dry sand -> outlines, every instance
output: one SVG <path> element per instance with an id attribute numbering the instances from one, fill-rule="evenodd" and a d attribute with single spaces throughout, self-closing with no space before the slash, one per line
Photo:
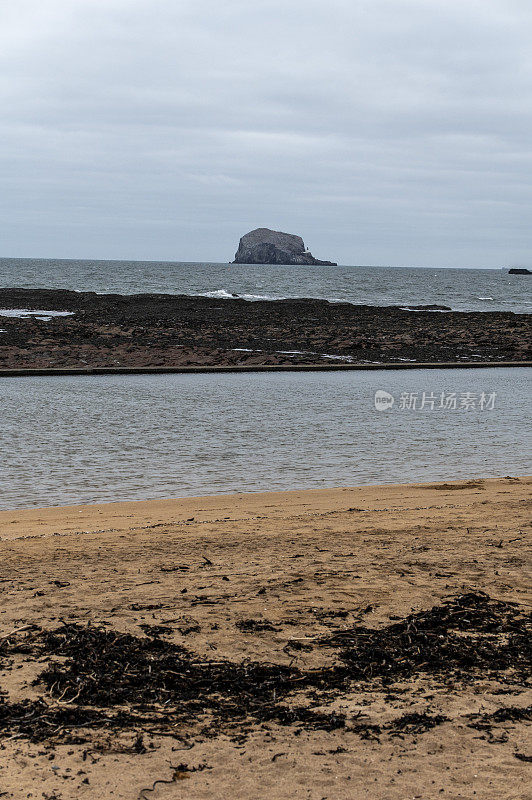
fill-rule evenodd
<path id="1" fill-rule="evenodd" d="M 32 682 L 48 663 L 31 655 L 31 647 L 39 633 L 31 625 L 53 630 L 70 621 L 145 636 L 141 625 L 164 625 L 172 630 L 164 640 L 182 645 L 202 658 L 269 662 L 306 670 L 337 662 L 338 652 L 318 646 L 319 637 L 360 624 L 379 629 L 395 619 L 442 604 L 447 597 L 476 591 L 530 610 L 530 478 L 505 478 L 498 480 L 284 492 L 0 512 L 1 569 L 0 643 L 27 642 L 27 651 L 7 655 L 0 679 L 7 703 L 42 697 L 54 709 L 68 700 Z M 141 748 L 137 733 L 142 729 L 87 728 L 78 739 L 53 728 L 48 741 L 34 741 L 2 729 L 0 701 L 0 797 L 69 800 L 76 798 L 172 798 L 232 800 L 307 798 L 313 800 L 439 798 L 531 798 L 532 748 L 531 723 L 524 720 L 503 721 L 486 730 L 470 727 L 472 713 L 489 714 L 507 706 L 523 708 L 532 702 L 530 688 L 479 675 L 474 681 L 444 680 L 421 672 L 391 685 L 358 682 L 348 691 L 332 694 L 313 710 L 341 713 L 381 728 L 381 734 L 366 737 L 349 725 L 329 732 L 300 724 L 252 721 L 209 733 L 200 714 L 198 724 L 175 721 L 176 738 L 145 733 Z M 445 716 L 447 720 L 424 732 L 408 729 L 394 736 L 386 726 L 408 712 Z M 236 623 L 251 619 L 271 623 L 272 630 L 241 630 Z"/>

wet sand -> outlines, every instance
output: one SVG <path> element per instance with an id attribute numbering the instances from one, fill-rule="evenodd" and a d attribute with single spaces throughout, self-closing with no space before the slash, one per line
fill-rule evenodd
<path id="1" fill-rule="evenodd" d="M 409 798 L 524 798 L 529 796 L 532 745 L 529 683 L 507 665 L 479 671 L 475 665 L 437 671 L 429 658 L 414 670 L 386 676 L 376 660 L 372 675 L 357 673 L 348 686 L 329 683 L 309 689 L 309 675 L 331 675 L 343 658 L 336 644 L 357 628 L 376 632 L 461 596 L 461 607 L 480 607 L 480 615 L 496 614 L 492 601 L 520 616 L 531 609 L 530 502 L 531 477 L 493 480 L 253 494 L 1 512 L 0 691 L 0 798 L 234 798 L 280 798 L 402 800 Z M 286 666 L 294 683 L 280 705 L 275 695 L 258 712 L 256 702 L 242 720 L 220 694 L 223 716 L 217 717 L 207 685 L 201 691 L 192 717 L 173 703 L 137 705 L 126 693 L 119 704 L 103 706 L 105 721 L 79 725 L 74 718 L 86 707 L 62 680 L 71 665 L 65 649 L 52 652 L 42 631 L 59 630 L 65 640 L 88 624 L 104 638 L 126 633 L 137 638 L 118 640 L 132 662 L 123 664 L 123 675 L 136 674 L 133 653 L 147 638 L 182 648 L 199 668 L 257 663 L 266 671 Z M 485 652 L 498 635 L 496 624 L 486 635 L 474 632 L 475 610 L 470 627 Z M 77 664 L 79 693 L 96 667 Z M 55 663 L 57 680 L 33 682 Z M 309 709 L 312 715 L 287 714 L 285 709 Z M 453 641 L 467 640 L 467 625 Z M 415 637 L 416 623 L 407 623 Z"/>

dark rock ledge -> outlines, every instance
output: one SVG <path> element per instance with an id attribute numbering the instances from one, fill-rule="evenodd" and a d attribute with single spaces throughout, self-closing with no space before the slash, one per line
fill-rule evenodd
<path id="1" fill-rule="evenodd" d="M 72 315 L 47 319 L 0 317 L 0 368 L 241 366 L 344 363 L 349 364 L 453 362 L 526 362 L 532 358 L 532 315 L 503 312 L 437 312 L 419 313 L 398 307 L 376 307 L 314 299 L 250 302 L 240 299 L 223 300 L 196 296 L 149 294 L 127 296 L 58 290 L 0 289 L 0 308 L 72 311 Z"/>

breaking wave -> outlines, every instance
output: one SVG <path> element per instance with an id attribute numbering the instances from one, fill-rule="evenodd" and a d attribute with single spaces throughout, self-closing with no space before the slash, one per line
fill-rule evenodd
<path id="1" fill-rule="evenodd" d="M 225 288 L 211 291 L 198 293 L 198 296 L 208 297 L 218 299 L 243 299 L 249 301 L 268 301 L 286 299 L 285 297 L 269 295 L 250 294 L 246 293 L 239 294 L 234 292 L 228 292 Z"/>

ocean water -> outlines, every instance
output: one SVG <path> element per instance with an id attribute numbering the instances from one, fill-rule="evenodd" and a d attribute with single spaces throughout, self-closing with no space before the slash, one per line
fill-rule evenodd
<path id="1" fill-rule="evenodd" d="M 430 370 L 283 374 L 243 374 L 20 377 L 0 379 L 2 405 L 0 491 L 0 505 L 2 509 L 226 493 L 531 474 L 532 438 L 529 415 L 532 393 L 530 371 L 524 368 L 489 368 L 485 369 Z M 374 400 L 376 390 L 386 391 L 396 400 L 390 410 L 376 411 Z M 456 409 L 447 401 L 456 392 Z M 441 392 L 448 407 L 441 409 Z"/>
<path id="2" fill-rule="evenodd" d="M 500 310 L 527 313 L 532 312 L 532 279 L 528 276 L 510 275 L 504 270 L 407 268 L 350 266 L 318 267 L 168 262 L 146 262 L 34 259 L 15 259 L 1 258 L 0 263 L 0 287 L 60 288 L 125 294 L 152 293 L 198 294 L 224 299 L 237 295 L 249 301 L 293 297 L 310 297 L 372 305 L 417 305 L 438 304 L 465 311 Z"/>

